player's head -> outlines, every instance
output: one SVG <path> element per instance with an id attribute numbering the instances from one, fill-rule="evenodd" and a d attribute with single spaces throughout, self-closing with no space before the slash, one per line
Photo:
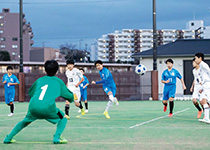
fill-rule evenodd
<path id="1" fill-rule="evenodd" d="M 13 67 L 12 66 L 8 66 L 6 70 L 7 70 L 7 73 L 11 74 L 13 71 Z"/>
<path id="2" fill-rule="evenodd" d="M 170 69 L 173 67 L 174 61 L 170 58 L 165 61 L 165 62 L 169 70 Z"/>
<path id="3" fill-rule="evenodd" d="M 71 70 L 74 68 L 74 63 L 75 65 L 74 60 L 70 59 L 69 59 L 66 61 L 67 67 L 70 71 Z"/>
<path id="4" fill-rule="evenodd" d="M 79 69 L 84 76 L 84 74 L 85 72 L 83 68 L 79 68 Z"/>
<path id="5" fill-rule="evenodd" d="M 98 70 L 102 70 L 103 68 L 103 62 L 101 60 L 97 60 L 95 63 L 95 65 L 97 69 Z"/>
<path id="6" fill-rule="evenodd" d="M 199 63 L 204 60 L 204 54 L 199 52 L 200 53 L 196 53 L 195 56 L 195 61 L 197 64 L 201 64 Z"/>
<path id="7" fill-rule="evenodd" d="M 53 60 L 47 60 L 45 63 L 44 68 L 45 66 L 45 70 L 48 76 L 54 76 L 58 70 L 59 69 L 59 65 L 58 65 L 57 61 Z"/>

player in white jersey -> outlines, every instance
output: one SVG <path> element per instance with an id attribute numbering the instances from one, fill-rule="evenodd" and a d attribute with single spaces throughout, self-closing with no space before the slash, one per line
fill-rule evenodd
<path id="1" fill-rule="evenodd" d="M 202 86 L 200 84 L 200 78 L 199 74 L 200 70 L 200 66 L 195 62 L 195 58 L 194 58 L 192 63 L 194 68 L 192 72 L 193 72 L 194 79 L 192 85 L 190 89 L 191 92 L 193 92 L 192 99 L 193 97 L 193 103 L 198 110 L 198 113 L 197 118 L 200 118 L 202 114 L 202 110 L 197 100 L 200 100 L 200 95 L 199 90 L 203 89 L 202 88 Z"/>
<path id="2" fill-rule="evenodd" d="M 82 74 L 79 70 L 80 69 L 74 68 L 74 61 L 72 60 L 67 60 L 67 67 L 68 69 L 65 74 L 66 74 L 67 80 L 67 86 L 70 91 L 74 94 L 74 100 L 75 102 L 79 102 L 80 100 L 81 95 L 80 91 L 80 87 L 79 86 L 84 80 L 84 78 Z M 65 112 L 67 119 L 70 119 L 69 114 L 70 104 L 67 100 L 66 102 L 65 108 Z M 81 109 L 82 116 L 83 115 L 85 114 L 85 112 L 81 103 L 80 104 L 78 107 Z M 76 103 L 75 104 L 76 106 Z"/>
<path id="3" fill-rule="evenodd" d="M 199 121 L 204 122 L 210 124 L 209 115 L 209 107 L 208 103 L 210 103 L 210 69 L 208 65 L 209 64 L 207 64 L 203 61 L 204 59 L 204 54 L 202 53 L 199 53 L 195 54 L 195 62 L 200 65 L 200 70 L 198 74 L 200 77 L 200 83 L 202 87 L 202 89 L 198 91 L 201 93 L 200 98 L 200 103 L 203 105 L 204 109 L 204 117 L 205 115 L 204 119 L 199 119 Z"/>

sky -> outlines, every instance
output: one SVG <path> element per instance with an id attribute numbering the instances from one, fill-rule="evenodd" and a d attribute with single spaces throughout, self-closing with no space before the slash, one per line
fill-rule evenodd
<path id="1" fill-rule="evenodd" d="M 34 35 L 34 47 L 43 47 L 41 46 L 57 48 L 62 44 L 74 44 L 78 48 L 85 49 L 85 44 L 89 50 L 90 45 L 103 35 L 105 34 L 112 33 L 116 30 L 129 29 L 152 29 L 152 0 L 35 0 L 23 0 L 23 12 L 25 13 L 25 17 L 31 24 Z M 210 26 L 210 0 L 156 0 L 157 18 L 157 29 L 186 29 L 186 22 L 190 20 L 204 20 L 204 26 Z M 10 8 L 10 12 L 15 13 L 19 12 L 19 0 L 0 0 L 0 11 L 4 8 Z"/>

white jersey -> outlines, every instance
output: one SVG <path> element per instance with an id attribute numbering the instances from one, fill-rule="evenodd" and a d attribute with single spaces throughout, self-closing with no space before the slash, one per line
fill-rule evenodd
<path id="1" fill-rule="evenodd" d="M 199 90 L 203 88 L 202 87 L 200 83 L 201 80 L 199 75 L 200 71 L 200 68 L 196 69 L 195 67 L 192 72 L 193 72 L 194 80 L 194 87 L 193 94 L 193 98 L 200 99 L 200 95 Z"/>
<path id="2" fill-rule="evenodd" d="M 65 71 L 67 72 L 65 73 L 68 81 L 67 80 L 68 87 L 73 93 L 75 89 L 76 90 L 79 90 L 80 89 L 79 86 L 77 87 L 74 86 L 77 85 L 79 82 L 82 77 L 83 79 L 83 76 L 81 72 L 80 73 L 79 69 L 73 68 L 70 72 L 70 70 Z"/>
<path id="3" fill-rule="evenodd" d="M 198 75 L 200 76 L 200 82 L 203 87 L 204 88 L 208 88 L 209 90 L 210 86 L 210 69 L 207 63 L 206 63 L 202 61 L 199 65 L 200 67 Z"/>

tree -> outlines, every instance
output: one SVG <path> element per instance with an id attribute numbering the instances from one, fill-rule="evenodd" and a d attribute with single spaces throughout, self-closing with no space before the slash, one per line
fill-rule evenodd
<path id="1" fill-rule="evenodd" d="M 65 43 L 67 44 L 62 45 L 64 44 L 60 45 L 60 51 L 64 56 L 65 54 L 65 58 L 66 60 L 68 59 L 72 59 L 76 62 L 79 62 L 84 60 L 84 58 L 86 55 L 85 51 L 81 50 L 75 49 L 76 45 Z"/>
<path id="2" fill-rule="evenodd" d="M 0 51 L 0 61 L 11 61 L 10 55 L 8 51 Z"/>

